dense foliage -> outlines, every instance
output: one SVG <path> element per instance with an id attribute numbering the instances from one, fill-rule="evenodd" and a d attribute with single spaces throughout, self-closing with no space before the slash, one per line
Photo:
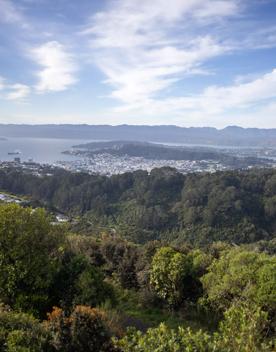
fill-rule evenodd
<path id="1" fill-rule="evenodd" d="M 190 257 L 182 253 L 176 251 L 169 247 L 163 247 L 155 254 L 152 261 L 152 265 L 150 277 L 150 282 L 152 286 L 158 295 L 162 298 L 168 301 L 170 305 L 174 306 L 180 303 L 186 296 L 186 290 L 190 286 L 187 281 L 190 279 L 192 271 L 192 262 Z M 187 284 L 187 288 L 185 287 Z"/>
<path id="2" fill-rule="evenodd" d="M 0 301 L 14 308 L 33 313 L 38 316 L 44 315 L 54 304 L 63 306 L 67 308 L 73 304 L 84 304 L 95 305 L 100 303 L 108 297 L 112 298 L 112 288 L 106 283 L 100 269 L 90 264 L 84 256 L 71 253 L 69 249 L 63 228 L 51 225 L 50 219 L 42 209 L 33 210 L 29 208 L 25 209 L 17 205 L 0 206 Z"/>
<path id="3" fill-rule="evenodd" d="M 50 336 L 39 321 L 33 318 L 32 316 L 25 313 L 20 313 L 12 311 L 6 307 L 0 305 L 0 351 L 3 352 L 31 352 L 52 351 L 50 344 Z"/>
<path id="4" fill-rule="evenodd" d="M 184 329 L 180 327 L 176 330 L 169 329 L 166 325 L 162 324 L 157 328 L 149 329 L 146 334 L 133 330 L 129 330 L 127 335 L 116 344 L 125 352 L 132 352 L 136 351 L 143 352 L 150 352 L 154 351 L 163 352 L 187 352 L 191 351 L 202 352 L 234 352 L 238 351 L 247 352 L 259 352 L 272 351 L 272 342 L 264 343 L 260 338 L 264 329 L 266 329 L 267 321 L 266 314 L 259 309 L 240 307 L 234 307 L 226 312 L 224 320 L 221 323 L 217 332 L 213 334 L 209 334 L 201 330 L 194 332 L 189 328 Z"/>
<path id="5" fill-rule="evenodd" d="M 263 253 L 262 254 L 243 250 L 236 248 L 222 254 L 218 260 L 214 260 L 212 264 L 209 268 L 207 274 L 203 276 L 202 280 L 205 291 L 207 293 L 209 302 L 219 308 L 224 309 L 230 307 L 235 299 L 250 301 L 261 307 L 265 307 L 276 314 L 276 258 Z"/>
<path id="6" fill-rule="evenodd" d="M 11 205 L 11 206 L 0 207 L 0 299 L 5 303 L 17 308 L 21 308 L 26 311 L 36 312 L 37 310 L 41 311 L 49 309 L 50 289 L 54 281 L 55 273 L 59 270 L 60 264 L 60 257 L 62 250 L 63 234 L 55 228 L 51 226 L 44 211 L 39 209 L 34 211 Z"/>
<path id="7" fill-rule="evenodd" d="M 0 170 L 0 188 L 17 194 L 28 195 L 33 199 L 48 207 L 56 209 L 72 216 L 82 215 L 82 220 L 79 228 L 86 229 L 90 226 L 99 226 L 113 229 L 130 240 L 139 243 L 143 243 L 153 239 L 164 239 L 180 244 L 187 241 L 193 244 L 203 245 L 220 240 L 238 244 L 243 243 L 251 243 L 261 240 L 272 239 L 276 229 L 276 170 L 256 170 L 236 172 L 220 172 L 213 174 L 191 174 L 185 176 L 170 168 L 155 169 L 149 174 L 145 171 L 140 171 L 107 177 L 97 175 L 75 174 L 60 170 L 54 170 L 52 176 L 39 177 L 10 169 Z"/>
<path id="8" fill-rule="evenodd" d="M 113 351 L 113 348 L 108 330 L 104 323 L 104 320 L 100 311 L 94 308 L 83 306 L 76 306 L 69 317 L 61 309 L 56 308 L 48 315 L 48 319 L 45 323 L 45 329 L 51 337 L 51 341 L 50 342 L 55 351 L 66 352 L 72 352 L 76 351 L 83 352 L 92 352 L 96 351 L 101 352 L 109 352 Z"/>
<path id="9" fill-rule="evenodd" d="M 275 216 L 276 174 L 273 170 L 184 176 L 171 169 L 153 170 L 150 175 L 142 171 L 109 178 L 57 171 L 53 176 L 37 177 L 8 170 L 2 171 L 0 179 L 1 187 L 17 193 L 32 195 L 34 199 L 79 217 L 73 225 L 55 223 L 45 210 L 13 205 L 0 205 L 0 352 L 80 352 L 84 351 L 115 352 L 179 352 L 201 351 L 208 352 L 271 352 L 275 350 L 276 313 L 276 269 Z"/>

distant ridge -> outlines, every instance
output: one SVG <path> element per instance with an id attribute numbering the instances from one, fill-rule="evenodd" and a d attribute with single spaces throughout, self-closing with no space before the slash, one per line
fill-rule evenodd
<path id="1" fill-rule="evenodd" d="M 223 129 L 218 129 L 211 127 L 192 127 L 188 128 L 171 125 L 148 126 L 146 125 L 119 125 L 115 126 L 107 125 L 64 124 L 56 125 L 52 124 L 38 125 L 31 125 L 23 124 L 19 125 L 13 124 L 0 124 L 0 135 L 4 137 L 53 138 L 73 139 L 94 140 L 117 140 L 162 142 L 173 143 L 234 146 L 253 146 L 276 147 L 276 129 L 243 128 L 236 126 L 229 126 Z"/>

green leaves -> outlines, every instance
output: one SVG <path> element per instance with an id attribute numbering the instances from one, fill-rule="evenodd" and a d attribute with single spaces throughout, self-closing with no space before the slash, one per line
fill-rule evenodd
<path id="1" fill-rule="evenodd" d="M 271 346 L 269 341 L 265 342 L 265 338 L 268 331 L 268 314 L 261 310 L 262 309 L 253 304 L 243 303 L 235 304 L 224 314 L 224 319 L 220 324 L 219 331 L 214 334 L 215 345 L 217 345 L 218 351 L 227 352 L 235 351 L 248 352 L 259 352 L 272 351 Z"/>
<path id="2" fill-rule="evenodd" d="M 54 275 L 60 265 L 60 257 L 58 248 L 63 241 L 63 233 L 59 230 L 51 226 L 45 212 L 41 209 L 35 210 L 22 208 L 16 205 L 0 206 L 0 299 L 11 306 L 38 314 L 46 309 L 48 297 L 48 291 L 53 281 Z"/>
<path id="3" fill-rule="evenodd" d="M 153 352 L 151 351 L 160 352 L 267 352 L 272 351 L 272 341 L 265 341 L 265 337 L 267 330 L 267 315 L 259 308 L 255 306 L 235 305 L 225 313 L 224 319 L 220 325 L 218 331 L 213 334 L 209 334 L 200 330 L 196 332 L 188 328 L 185 329 L 180 327 L 176 330 L 169 329 L 164 323 L 157 328 L 150 329 L 144 334 L 138 331 L 130 329 L 125 337 L 115 343 L 124 352 Z"/>
<path id="4" fill-rule="evenodd" d="M 275 310 L 276 294 L 276 258 L 262 253 L 251 252 L 242 250 L 237 248 L 223 253 L 222 256 L 211 265 L 207 274 L 203 276 L 201 280 L 209 302 L 215 307 L 219 309 L 224 310 L 230 307 L 234 300 L 240 300 L 254 302 L 260 306 L 264 307 L 268 310 Z"/>
<path id="5" fill-rule="evenodd" d="M 49 352 L 52 351 L 49 341 L 50 337 L 38 320 L 34 319 L 32 316 L 22 313 L 17 313 L 4 308 L 0 306 L 0 351 L 6 352 L 40 352 L 45 351 Z"/>
<path id="6" fill-rule="evenodd" d="M 122 349 L 123 352 L 135 352 L 133 351 L 142 352 L 181 352 L 185 351 L 190 352 L 196 351 L 197 352 L 209 352 L 213 351 L 211 344 L 211 337 L 200 330 L 195 333 L 190 328 L 184 329 L 180 327 L 176 330 L 169 329 L 165 324 L 161 324 L 158 328 L 149 329 L 144 335 L 134 330 L 129 330 L 128 334 L 124 338 L 117 342 L 118 347 Z"/>
<path id="7" fill-rule="evenodd" d="M 169 247 L 164 247 L 159 249 L 153 258 L 151 271 L 150 276 L 150 283 L 156 292 L 158 296 L 162 298 L 168 302 L 171 306 L 175 306 L 181 302 L 185 289 L 185 280 L 190 274 L 192 270 L 192 263 L 191 259 L 187 256 L 183 254 L 176 251 Z"/>

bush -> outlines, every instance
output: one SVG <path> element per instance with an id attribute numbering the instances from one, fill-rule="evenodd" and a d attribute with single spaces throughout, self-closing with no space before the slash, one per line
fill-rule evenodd
<path id="1" fill-rule="evenodd" d="M 185 285 L 191 276 L 192 270 L 192 259 L 186 255 L 176 251 L 169 247 L 161 247 L 156 253 L 153 258 L 150 276 L 150 283 L 158 296 L 168 302 L 171 306 L 175 307 L 181 303 L 189 289 L 189 284 Z"/>
<path id="2" fill-rule="evenodd" d="M 70 352 L 74 351 L 83 352 L 111 352 L 113 348 L 109 332 L 105 326 L 102 313 L 97 309 L 84 306 L 76 306 L 71 314 L 68 318 L 61 309 L 55 308 L 52 313 L 49 313 L 48 320 L 45 324 L 47 331 L 52 335 L 52 343 L 56 350 L 62 352 Z"/>
<path id="3" fill-rule="evenodd" d="M 0 310 L 0 352 L 41 352 L 43 351 L 48 352 L 52 351 L 50 344 L 50 336 L 41 324 L 36 319 L 29 315 L 22 313 L 18 313 L 4 309 L 3 306 Z"/>
<path id="4" fill-rule="evenodd" d="M 218 333 L 216 333 L 214 339 L 219 351 L 226 352 L 230 351 L 255 352 L 259 352 L 272 351 L 272 342 L 265 341 L 265 338 L 268 334 L 269 329 L 268 314 L 256 306 L 245 304 L 236 304 L 224 313 L 224 319 L 220 324 Z"/>
<path id="5" fill-rule="evenodd" d="M 218 352 L 269 352 L 273 351 L 273 342 L 265 340 L 268 325 L 267 314 L 257 307 L 250 307 L 243 305 L 236 305 L 227 311 L 218 331 L 212 335 L 200 330 L 195 332 L 188 328 L 185 329 L 180 327 L 176 330 L 169 329 L 166 325 L 162 324 L 157 328 L 150 329 L 144 334 L 134 329 L 129 329 L 127 335 L 120 340 L 116 340 L 116 344 L 124 352 L 151 352 L 155 351 L 162 352 Z"/>
<path id="6" fill-rule="evenodd" d="M 215 260 L 209 268 L 207 274 L 203 276 L 201 280 L 208 300 L 214 307 L 220 310 L 225 310 L 231 307 L 232 303 L 236 300 L 247 301 L 258 305 L 271 312 L 275 312 L 276 292 L 276 258 L 263 253 L 251 252 L 237 248 L 223 253 L 219 259 Z"/>

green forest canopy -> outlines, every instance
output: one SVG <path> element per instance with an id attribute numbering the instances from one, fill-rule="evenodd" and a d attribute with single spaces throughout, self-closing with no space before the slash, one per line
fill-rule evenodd
<path id="1" fill-rule="evenodd" d="M 81 216 L 83 225 L 85 221 L 95 226 L 104 226 L 116 229 L 118 233 L 135 242 L 142 243 L 155 239 L 165 239 L 171 242 L 179 243 L 188 242 L 198 245 L 205 245 L 214 241 L 222 240 L 231 243 L 251 243 L 261 240 L 273 239 L 276 229 L 276 171 L 272 169 L 243 171 L 218 172 L 214 174 L 195 174 L 183 175 L 170 168 L 153 169 L 149 175 L 146 171 L 138 171 L 110 177 L 80 173 L 72 173 L 57 169 L 52 176 L 35 176 L 11 169 L 1 169 L 0 174 L 0 189 L 14 193 L 29 196 L 33 200 L 49 208 L 56 209 L 73 217 Z"/>
<path id="2" fill-rule="evenodd" d="M 275 346 L 276 284 L 276 257 L 263 252 L 258 246 L 235 246 L 221 242 L 214 243 L 203 249 L 195 249 L 190 246 L 170 246 L 159 241 L 149 242 L 143 245 L 136 245 L 117 236 L 104 235 L 100 238 L 93 237 L 93 233 L 83 235 L 70 233 L 65 225 L 51 225 L 51 219 L 44 210 L 27 208 L 11 205 L 0 205 L 0 352 L 43 352 L 56 351 L 65 352 L 86 351 L 110 352 L 193 351 L 258 352 L 273 351 Z M 148 321 L 150 310 L 162 315 L 161 321 L 178 317 L 177 326 L 173 328 L 163 323 Z M 142 326 L 144 333 L 135 329 L 125 329 L 133 324 Z M 133 311 L 140 314 L 141 318 L 131 319 Z"/>

